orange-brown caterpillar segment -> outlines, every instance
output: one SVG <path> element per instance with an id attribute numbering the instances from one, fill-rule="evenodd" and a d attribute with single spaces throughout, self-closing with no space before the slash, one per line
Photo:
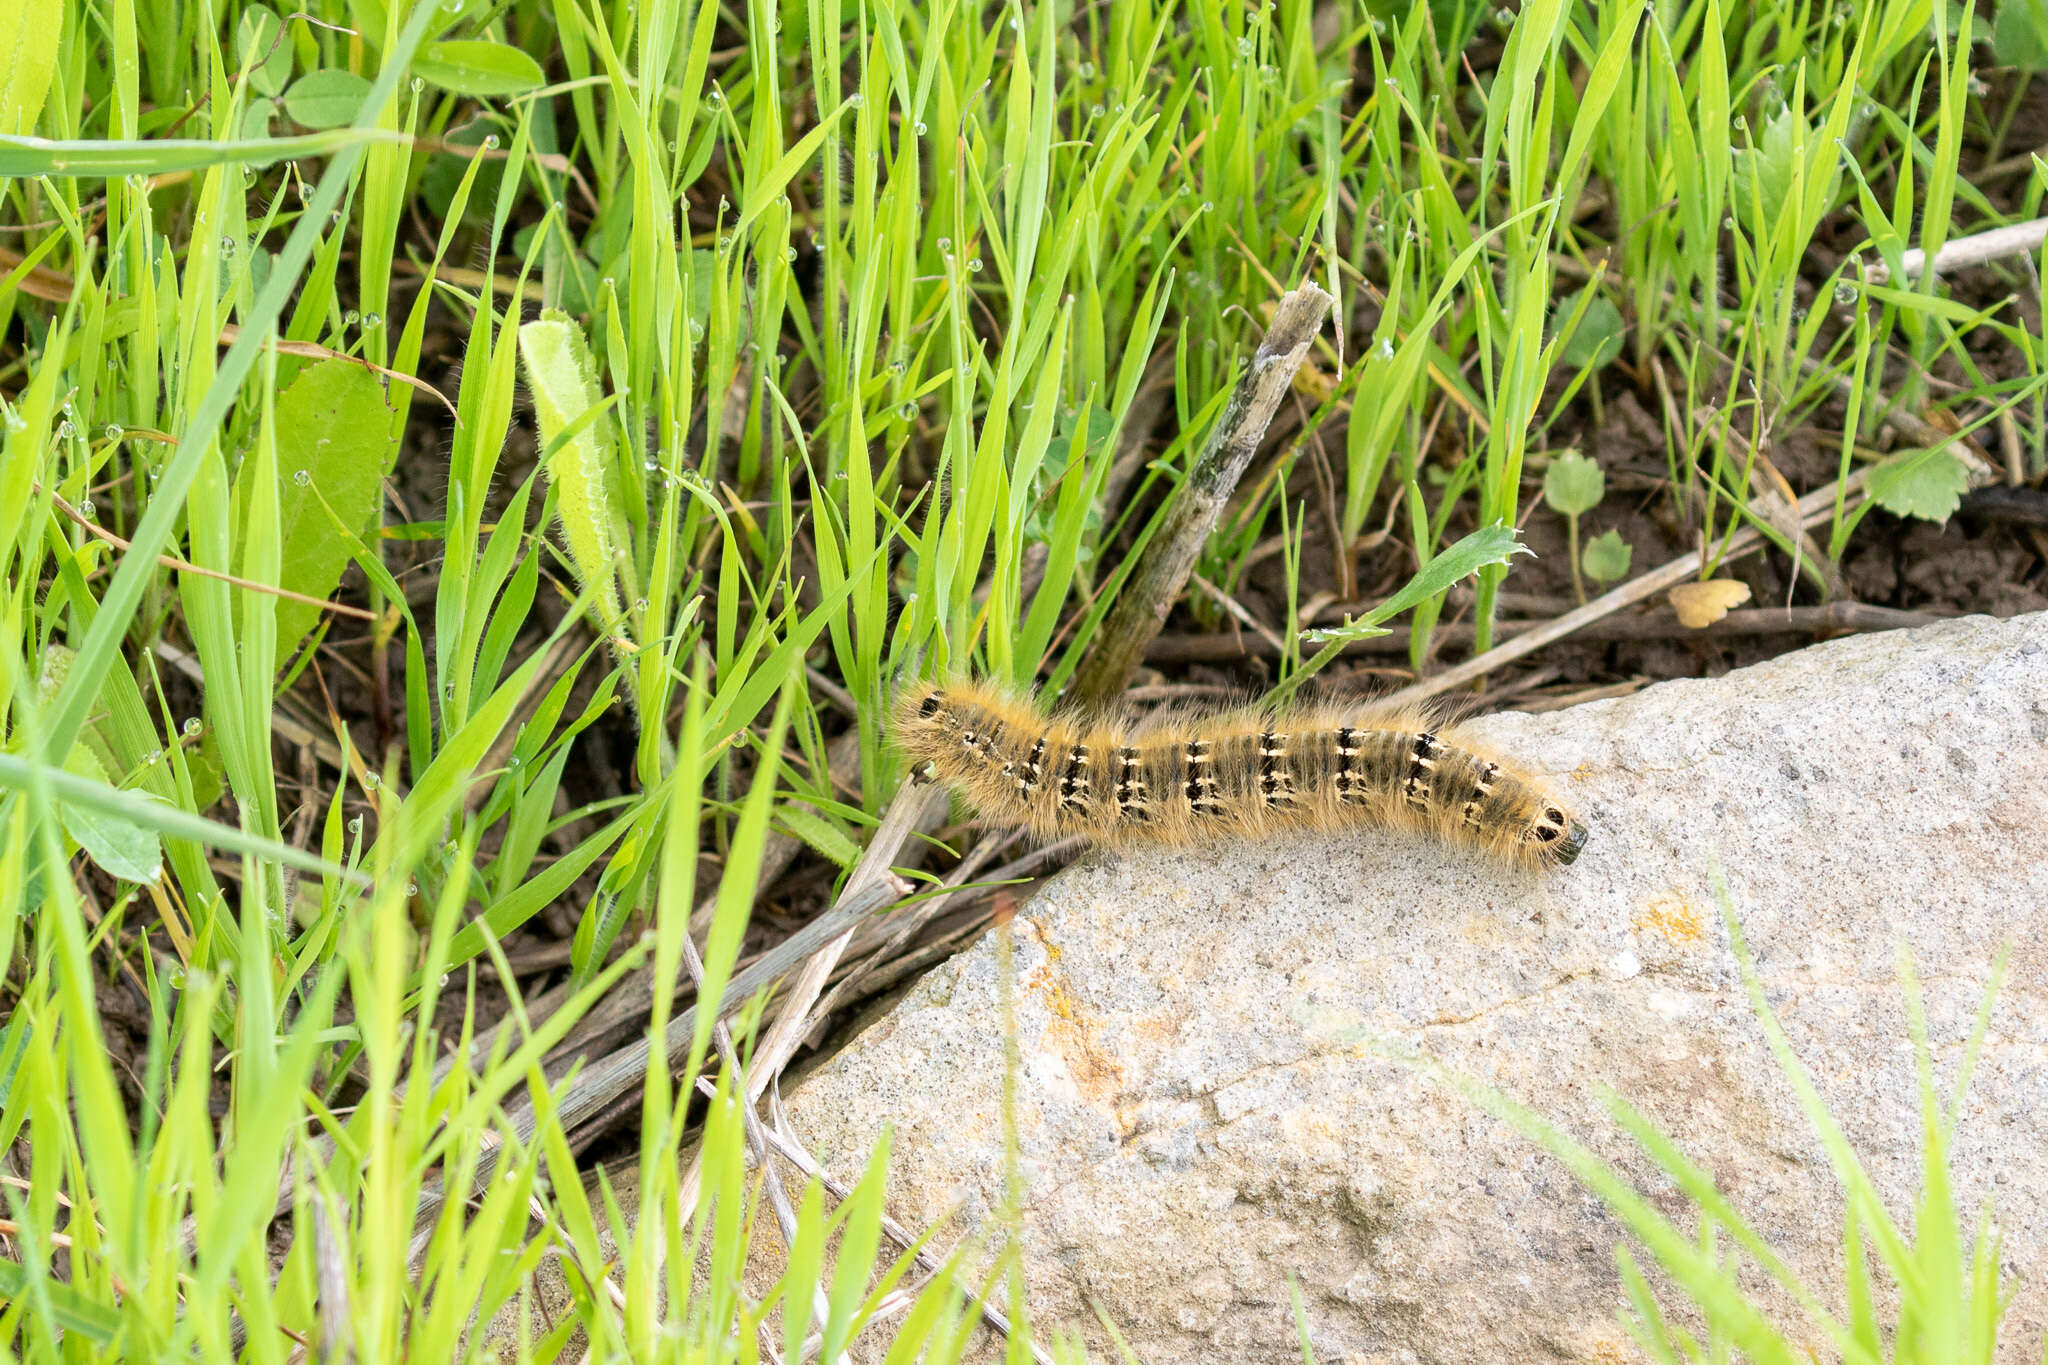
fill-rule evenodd
<path id="1" fill-rule="evenodd" d="M 1111 847 L 1143 842 L 1182 845 L 1223 835 L 1258 837 L 1292 829 L 1411 828 L 1526 865 L 1555 866 L 1573 863 L 1587 842 L 1589 830 L 1527 775 L 1479 751 L 1456 731 L 1421 712 L 1332 704 L 1194 714 L 1167 713 L 1137 725 L 1040 710 L 1033 702 L 977 681 L 906 686 L 897 699 L 891 733 L 905 755 L 966 796 L 987 818 L 1027 825 L 1041 839 L 1078 835 Z"/>

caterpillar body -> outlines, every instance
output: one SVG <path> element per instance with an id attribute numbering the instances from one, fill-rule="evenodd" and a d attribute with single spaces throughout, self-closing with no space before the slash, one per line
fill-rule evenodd
<path id="1" fill-rule="evenodd" d="M 1572 863 L 1588 841 L 1588 829 L 1532 777 L 1481 750 L 1458 731 L 1420 711 L 1337 704 L 1195 713 L 1169 711 L 1135 724 L 1043 710 L 1034 701 L 972 679 L 905 686 L 897 697 L 891 729 L 905 756 L 967 798 L 986 817 L 1023 824 L 1043 840 L 1078 835 L 1103 846 L 1184 845 L 1221 836 L 1258 837 L 1289 830 L 1410 829 L 1524 866 L 1551 867 Z"/>

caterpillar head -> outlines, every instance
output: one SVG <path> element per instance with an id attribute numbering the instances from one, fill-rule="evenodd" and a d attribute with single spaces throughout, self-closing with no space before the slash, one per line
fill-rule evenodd
<path id="1" fill-rule="evenodd" d="M 1569 865 L 1576 860 L 1589 840 L 1590 832 L 1585 825 L 1556 806 L 1546 806 L 1541 815 L 1525 837 L 1544 861 L 1557 866 Z"/>

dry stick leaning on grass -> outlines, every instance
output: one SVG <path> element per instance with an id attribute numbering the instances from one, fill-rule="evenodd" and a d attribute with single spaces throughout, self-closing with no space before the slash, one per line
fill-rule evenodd
<path id="1" fill-rule="evenodd" d="M 1706 627 L 1685 626 L 1670 607 L 1593 622 L 1574 632 L 1574 639 L 1590 641 L 1722 638 L 1838 630 L 1870 632 L 1916 628 L 1937 623 L 1955 613 L 1898 609 L 1857 601 L 1839 601 L 1813 606 L 1732 609 L 1726 616 Z M 1253 657 L 1276 658 L 1281 651 L 1262 636 L 1194 633 L 1159 636 L 1146 654 L 1148 664 L 1223 662 Z M 1345 656 L 1405 656 L 1410 646 L 1406 634 L 1398 633 L 1349 642 L 1341 653 Z M 1440 623 L 1431 633 L 1432 644 L 1469 646 L 1477 632 L 1470 621 Z M 1496 638 L 1512 639 L 1549 621 L 1511 618 L 1496 621 Z"/>
<path id="2" fill-rule="evenodd" d="M 1075 692 L 1084 703 L 1101 703 L 1117 697 L 1186 585 L 1194 565 L 1333 304 L 1332 297 L 1310 282 L 1280 298 L 1265 338 L 1233 392 L 1211 436 L 1190 469 L 1133 574 L 1124 585 L 1076 675 Z"/>
<path id="3" fill-rule="evenodd" d="M 1687 553 L 1546 624 L 1527 631 L 1486 652 L 1440 673 L 1394 692 L 1383 700 L 1393 706 L 1424 700 L 1478 678 L 1507 663 L 1527 655 L 1633 603 L 1640 601 L 1696 575 L 1702 566 L 1699 553 Z M 1800 499 L 1797 505 L 1801 526 L 1819 525 L 1833 514 L 1839 485 L 1832 483 Z M 1767 544 L 1764 533 L 1752 525 L 1737 530 L 1716 552 L 1723 561 Z M 1870 471 L 1866 467 L 1839 483 L 1842 497 L 1861 489 Z"/>

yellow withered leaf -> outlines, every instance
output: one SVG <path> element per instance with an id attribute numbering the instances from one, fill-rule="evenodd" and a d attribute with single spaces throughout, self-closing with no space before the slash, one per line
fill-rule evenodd
<path id="1" fill-rule="evenodd" d="M 1722 619 L 1729 610 L 1747 601 L 1752 594 L 1747 584 L 1734 579 L 1713 579 L 1684 583 L 1673 587 L 1669 592 L 1669 599 L 1681 624 L 1690 629 L 1700 629 Z"/>

